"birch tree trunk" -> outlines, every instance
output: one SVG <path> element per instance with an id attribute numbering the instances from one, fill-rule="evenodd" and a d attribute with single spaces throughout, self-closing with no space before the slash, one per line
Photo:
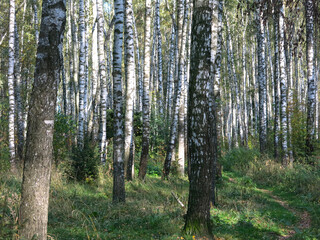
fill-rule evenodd
<path id="1" fill-rule="evenodd" d="M 189 190 L 188 209 L 184 229 L 187 234 L 194 235 L 198 237 L 205 237 L 213 238 L 211 230 L 210 213 L 211 168 L 212 160 L 212 135 L 211 122 L 209 110 L 210 95 L 210 91 L 211 41 L 211 24 L 217 25 L 218 21 L 212 22 L 212 7 L 209 0 L 205 1 L 198 1 L 194 0 L 194 6 L 192 28 L 191 60 L 190 73 L 189 104 L 188 109 L 189 116 L 188 123 L 188 137 L 189 155 L 191 166 L 191 170 L 189 178 L 190 184 Z"/>
<path id="2" fill-rule="evenodd" d="M 123 112 L 122 83 L 122 58 L 123 36 L 124 14 L 124 4 L 123 0 L 114 0 L 115 17 L 114 36 L 113 61 L 113 95 L 114 117 L 114 126 L 113 149 L 113 202 L 125 202 L 125 194 L 124 171 L 124 151 Z"/>
<path id="3" fill-rule="evenodd" d="M 84 144 L 84 129 L 85 111 L 84 104 L 86 75 L 85 76 L 86 60 L 86 54 L 85 50 L 86 40 L 85 14 L 85 10 L 84 3 L 85 0 L 79 0 L 79 35 L 80 39 L 79 56 L 79 104 L 78 125 L 78 137 L 77 142 L 78 146 L 82 149 Z"/>
<path id="4" fill-rule="evenodd" d="M 132 180 L 134 174 L 134 170 L 133 161 L 129 165 L 130 151 L 134 149 L 132 148 L 133 140 L 133 115 L 135 99 L 136 87 L 135 57 L 134 50 L 133 14 L 132 0 L 125 0 L 125 7 L 126 15 L 125 20 L 126 20 L 125 24 L 126 32 L 125 36 L 126 36 L 125 42 L 126 46 L 126 53 L 125 57 L 126 65 L 126 96 L 125 101 L 126 99 L 125 116 L 125 133 L 124 131 L 125 139 L 125 147 L 124 154 L 125 172 L 127 180 Z"/>
<path id="5" fill-rule="evenodd" d="M 222 0 L 213 1 L 212 29 L 211 30 L 212 35 L 211 38 L 211 65 L 212 63 L 211 77 L 213 80 L 212 84 L 213 94 L 212 99 L 213 103 L 212 110 L 209 111 L 213 114 L 212 119 L 214 120 L 212 125 L 213 129 L 213 136 L 212 134 L 213 142 L 213 157 L 212 170 L 211 201 L 214 206 L 216 201 L 215 194 L 216 168 L 217 168 L 218 160 L 220 157 L 220 147 L 222 142 L 221 137 L 221 101 L 220 88 L 221 72 L 222 34 L 222 19 L 223 7 Z"/>
<path id="6" fill-rule="evenodd" d="M 19 35 L 16 20 L 15 22 L 15 44 L 14 48 L 15 54 L 14 69 L 15 89 L 14 88 L 16 107 L 15 105 L 16 111 L 16 119 L 18 143 L 17 144 L 17 151 L 19 159 L 21 162 L 23 159 L 24 135 L 24 127 L 23 108 L 21 94 L 21 69 L 20 56 L 20 52 Z"/>
<path id="7" fill-rule="evenodd" d="M 279 101 L 279 91 L 278 87 L 279 83 L 279 10 L 278 6 L 275 6 L 274 9 L 274 51 L 275 49 L 274 56 L 274 107 L 274 158 L 278 158 L 279 154 L 278 150 L 279 146 L 279 136 L 280 132 L 279 115 L 280 104 Z"/>
<path id="8" fill-rule="evenodd" d="M 307 92 L 307 135 L 306 142 L 308 156 L 312 154 L 314 150 L 315 128 L 315 121 L 316 95 L 316 91 L 314 65 L 314 19 L 313 15 L 314 13 L 313 0 L 305 0 L 306 20 L 306 34 L 307 52 L 306 51 L 307 58 L 307 81 L 308 85 Z"/>
<path id="9" fill-rule="evenodd" d="M 279 6 L 279 60 L 280 82 L 280 117 L 282 138 L 282 153 L 283 151 L 282 159 L 282 163 L 285 167 L 289 162 L 288 147 L 288 141 L 287 118 L 287 77 L 285 61 L 285 51 L 284 47 L 285 45 L 284 40 L 285 42 L 284 33 L 285 31 L 284 26 L 284 15 L 283 4 L 282 0 L 281 0 Z"/>
<path id="10" fill-rule="evenodd" d="M 256 15 L 257 19 L 257 38 L 258 46 L 257 44 L 258 56 L 258 72 L 259 94 L 259 132 L 260 152 L 265 153 L 267 149 L 267 94 L 265 69 L 266 65 L 265 60 L 265 51 L 264 42 L 265 36 L 264 32 L 263 15 L 264 4 L 261 0 L 257 0 L 258 6 Z"/>
<path id="11" fill-rule="evenodd" d="M 104 21 L 103 4 L 103 0 L 97 0 L 97 8 L 98 30 L 97 28 L 98 38 L 97 42 L 98 48 L 99 73 L 100 79 L 100 133 L 99 137 L 100 143 L 100 159 L 103 164 L 106 162 L 106 135 L 107 137 L 106 128 L 107 118 L 106 114 L 107 98 L 107 81 L 106 72 L 104 47 L 105 43 L 104 32 Z"/>
<path id="12" fill-rule="evenodd" d="M 66 10 L 65 1 L 61 0 L 56 0 L 52 1 L 44 0 L 42 4 L 42 17 L 36 61 L 35 79 L 30 101 L 30 106 L 28 120 L 28 130 L 26 142 L 26 151 L 24 165 L 22 188 L 20 208 L 19 229 L 19 237 L 23 239 L 31 239 L 35 238 L 41 240 L 47 239 L 48 206 L 52 157 L 52 148 L 54 121 L 59 75 L 61 64 L 60 60 L 62 56 L 62 43 L 66 17 Z"/>
<path id="13" fill-rule="evenodd" d="M 187 7 L 188 1 L 186 0 L 179 0 L 178 9 L 178 28 L 182 28 L 181 35 L 179 38 L 180 45 L 179 48 L 180 53 L 179 56 L 179 71 L 178 76 L 181 82 L 181 93 L 179 110 L 178 115 L 178 173 L 182 176 L 184 175 L 185 155 L 185 113 L 186 115 L 185 108 L 186 91 L 185 76 L 186 52 L 187 25 L 187 11 L 188 11 Z"/>
<path id="14" fill-rule="evenodd" d="M 184 114 L 179 116 L 179 112 L 184 111 L 184 107 L 182 103 L 182 87 L 184 79 L 185 50 L 185 36 L 186 32 L 183 27 L 183 2 L 179 2 L 178 8 L 178 12 L 181 13 L 177 20 L 178 20 L 178 28 L 177 32 L 178 46 L 178 65 L 176 66 L 177 70 L 177 81 L 175 85 L 174 98 L 173 106 L 172 119 L 170 130 L 170 134 L 168 143 L 166 156 L 164 164 L 163 175 L 164 178 L 167 178 L 170 172 L 171 164 L 174 153 L 174 149 L 177 135 L 177 130 L 178 130 L 179 140 L 179 158 L 181 157 L 179 166 L 183 160 L 184 163 L 184 118 Z M 180 121 L 179 125 L 180 129 L 177 129 L 179 119 Z"/>
<path id="15" fill-rule="evenodd" d="M 145 15 L 145 25 L 144 48 L 144 52 L 143 83 L 143 116 L 142 114 L 143 120 L 142 145 L 142 149 L 139 170 L 139 178 L 144 179 L 147 171 L 147 167 L 149 150 L 149 137 L 150 131 L 149 108 L 149 92 L 150 70 L 150 50 L 151 28 L 151 0 L 145 0 L 145 8 L 146 6 Z"/>
<path id="16" fill-rule="evenodd" d="M 159 112 L 162 119 L 163 116 L 164 109 L 163 104 L 163 90 L 162 63 L 162 39 L 160 27 L 160 0 L 156 0 L 155 5 L 156 31 L 158 43 L 158 92 L 157 97 L 159 109 Z"/>
<path id="17" fill-rule="evenodd" d="M 15 30 L 14 32 L 15 26 L 15 0 L 10 0 L 9 17 L 9 52 L 8 75 L 8 84 L 9 106 L 9 116 L 8 120 L 9 128 L 9 141 L 10 163 L 12 172 L 16 172 L 17 168 L 16 156 L 15 151 L 15 104 L 14 81 L 14 76 L 15 54 Z"/>

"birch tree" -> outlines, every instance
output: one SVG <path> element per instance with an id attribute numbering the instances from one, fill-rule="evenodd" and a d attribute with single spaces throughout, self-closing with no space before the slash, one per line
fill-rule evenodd
<path id="1" fill-rule="evenodd" d="M 42 7 L 42 15 L 36 61 L 36 68 L 34 76 L 34 84 L 31 96 L 29 113 L 28 118 L 28 130 L 26 142 L 26 151 L 24 165 L 22 188 L 20 208 L 19 231 L 19 238 L 26 239 L 38 239 L 43 240 L 47 239 L 48 206 L 51 168 L 52 158 L 52 146 L 54 122 L 57 95 L 57 91 L 61 64 L 60 60 L 62 56 L 62 43 L 64 30 L 66 19 L 66 10 L 65 1 L 61 0 L 43 0 Z"/>
<path id="2" fill-rule="evenodd" d="M 122 85 L 122 58 L 123 36 L 124 14 L 124 4 L 123 0 L 114 0 L 115 17 L 114 36 L 113 59 L 113 95 L 114 117 L 114 126 L 113 149 L 113 202 L 125 202 L 125 195 L 124 172 L 124 143 L 123 139 L 124 135 L 123 126 L 123 108 Z"/>
<path id="3" fill-rule="evenodd" d="M 267 149 L 267 111 L 267 91 L 265 70 L 266 66 L 265 59 L 265 51 L 264 42 L 265 36 L 264 32 L 263 15 L 264 4 L 262 0 L 257 0 L 257 4 L 258 4 L 256 16 L 257 18 L 257 41 L 258 63 L 258 73 L 259 95 L 259 134 L 260 150 L 263 154 Z"/>
<path id="4" fill-rule="evenodd" d="M 280 106 L 279 97 L 279 87 L 278 89 L 279 81 L 279 12 L 278 1 L 276 1 L 276 5 L 274 7 L 274 76 L 274 108 L 274 157 L 277 158 L 279 154 L 278 152 L 279 142 L 280 125 L 279 122 L 279 110 Z"/>
<path id="5" fill-rule="evenodd" d="M 126 46 L 126 53 L 125 57 L 126 65 L 126 85 L 125 124 L 125 133 L 124 131 L 125 139 L 125 150 L 124 154 L 125 168 L 125 172 L 127 180 L 132 180 L 134 173 L 134 169 L 133 162 L 129 162 L 130 154 L 130 150 L 132 150 L 133 138 L 133 115 L 135 99 L 136 87 L 135 59 L 134 48 L 133 15 L 132 0 L 125 0 L 125 9 L 126 13 L 125 21 L 126 19 L 125 26 L 126 32 L 125 36 L 126 36 L 125 42 Z"/>
<path id="6" fill-rule="evenodd" d="M 150 62 L 151 54 L 150 50 L 151 28 L 151 0 L 145 0 L 145 25 L 144 46 L 144 50 L 143 81 L 143 104 L 142 108 L 143 112 L 142 116 L 143 120 L 142 141 L 142 148 L 140 164 L 139 169 L 139 178 L 144 179 L 147 171 L 147 167 L 149 150 L 149 137 L 150 131 L 149 108 L 149 92 L 150 70 Z"/>
<path id="7" fill-rule="evenodd" d="M 79 34 L 80 38 L 79 57 L 79 104 L 78 125 L 78 146 L 83 149 L 84 139 L 84 133 L 85 127 L 84 129 L 85 113 L 85 103 L 84 105 L 85 99 L 85 87 L 86 77 L 85 73 L 86 63 L 86 54 L 85 50 L 86 40 L 85 14 L 85 10 L 84 3 L 85 0 L 79 0 Z"/>
<path id="8" fill-rule="evenodd" d="M 212 141 L 211 136 L 212 132 L 210 115 L 209 111 L 210 91 L 211 44 L 211 24 L 217 25 L 218 21 L 212 22 L 212 14 L 213 10 L 209 0 L 202 1 L 194 1 L 194 5 L 192 25 L 191 59 L 190 74 L 189 97 L 188 114 L 188 139 L 189 155 L 191 167 L 189 178 L 190 183 L 189 188 L 189 192 L 188 207 L 184 229 L 186 233 L 202 237 L 207 236 L 212 237 L 210 218 L 210 200 L 211 178 L 211 172 L 210 167 L 212 163 Z"/>
<path id="9" fill-rule="evenodd" d="M 288 149 L 288 142 L 287 121 L 287 77 L 285 61 L 285 45 L 284 40 L 285 42 L 284 34 L 285 32 L 283 3 L 282 0 L 281 0 L 279 4 L 279 61 L 280 83 L 280 115 L 281 129 L 282 137 L 281 135 L 282 143 L 282 153 L 283 151 L 282 159 L 282 163 L 285 167 L 287 165 L 289 160 Z"/>
<path id="10" fill-rule="evenodd" d="M 10 0 L 9 17 L 9 53 L 8 76 L 8 84 L 9 106 L 9 120 L 8 118 L 9 126 L 9 145 L 10 159 L 11 169 L 14 173 L 15 172 L 17 168 L 15 149 L 15 104 L 14 81 L 14 75 L 15 53 L 15 30 L 14 32 L 15 26 L 15 0 Z"/>
<path id="11" fill-rule="evenodd" d="M 103 0 L 97 0 L 97 20 L 98 22 L 97 27 L 98 40 L 97 38 L 98 52 L 99 71 L 100 81 L 100 135 L 99 139 L 100 149 L 100 158 L 102 163 L 105 163 L 106 159 L 106 135 L 107 137 L 106 130 L 106 119 L 107 91 L 107 83 L 105 59 L 104 44 L 105 46 L 104 29 L 104 23 L 103 4 Z"/>
<path id="12" fill-rule="evenodd" d="M 307 48 L 306 52 L 307 60 L 307 81 L 308 85 L 307 92 L 307 137 L 306 139 L 307 153 L 310 154 L 314 151 L 315 127 L 315 123 L 316 93 L 315 77 L 314 60 L 314 16 L 313 18 L 314 11 L 313 0 L 305 0 L 306 22 L 306 38 Z"/>

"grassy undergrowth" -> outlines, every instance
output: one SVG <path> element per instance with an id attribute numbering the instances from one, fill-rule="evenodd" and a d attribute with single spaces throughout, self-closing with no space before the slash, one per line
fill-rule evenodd
<path id="1" fill-rule="evenodd" d="M 320 223 L 319 190 L 319 168 L 300 165 L 292 169 L 283 169 L 275 162 L 262 158 L 255 151 L 239 149 L 227 154 L 222 161 L 224 168 L 223 175 L 219 182 L 217 194 L 218 200 L 217 206 L 212 208 L 211 215 L 215 237 L 219 239 L 276 239 L 281 235 L 286 235 L 290 227 L 295 229 L 297 234 L 292 238 L 297 239 L 320 239 Z M 188 183 L 187 178 L 180 179 L 172 178 L 168 181 L 162 181 L 158 175 L 148 175 L 145 183 L 138 180 L 126 183 L 127 202 L 123 204 L 112 205 L 112 177 L 100 169 L 98 180 L 88 183 L 67 182 L 58 171 L 53 171 L 50 195 L 49 220 L 48 231 L 49 239 L 146 239 L 194 239 L 194 236 L 185 236 L 180 233 L 184 223 L 184 216 L 187 210 L 181 207 L 172 195 L 173 191 L 185 205 L 187 205 L 188 195 Z M 18 209 L 19 204 L 21 179 L 11 178 L 7 173 L 0 176 L 0 239 L 12 239 L 17 236 Z M 304 231 L 294 228 L 298 221 L 298 217 L 283 207 L 261 189 L 268 189 L 285 201 L 293 208 L 303 211 L 307 210 L 312 218 L 311 228 Z"/>

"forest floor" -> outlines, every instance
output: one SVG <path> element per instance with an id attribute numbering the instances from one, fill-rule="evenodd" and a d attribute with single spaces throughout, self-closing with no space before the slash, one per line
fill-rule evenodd
<path id="1" fill-rule="evenodd" d="M 186 239 L 198 239 L 193 236 L 185 236 L 181 233 L 184 225 L 184 219 L 188 198 L 188 178 L 174 178 L 164 181 L 157 175 L 148 175 L 144 183 L 138 180 L 126 183 L 126 204 L 112 204 L 112 177 L 103 172 L 96 181 L 85 183 L 66 182 L 61 173 L 54 171 L 52 177 L 49 212 L 48 239 L 62 240 L 83 239 L 101 239 L 144 240 L 159 239 L 163 240 Z M 241 239 L 245 240 L 258 239 L 320 239 L 320 203 L 307 201 L 304 196 L 285 191 L 277 186 L 272 186 L 259 182 L 255 182 L 252 178 L 233 171 L 224 171 L 218 184 L 217 193 L 217 205 L 211 209 L 211 217 L 215 239 Z M 18 209 L 20 196 L 20 180 L 3 174 L 0 178 L 0 239 L 13 239 L 13 236 L 17 236 Z M 177 199 L 183 203 L 185 207 L 181 206 Z"/>

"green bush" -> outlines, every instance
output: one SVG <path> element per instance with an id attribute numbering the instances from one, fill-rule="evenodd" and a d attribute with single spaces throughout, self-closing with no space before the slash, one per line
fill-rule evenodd
<path id="1" fill-rule="evenodd" d="M 57 167 L 63 160 L 65 160 L 68 156 L 72 145 L 72 141 L 75 135 L 76 131 L 76 125 L 70 116 L 65 115 L 61 113 L 57 113 L 55 117 L 54 131 L 53 142 L 53 151 L 54 161 Z"/>
<path id="2" fill-rule="evenodd" d="M 70 179 L 73 179 L 79 181 L 87 181 L 87 182 L 97 178 L 98 174 L 98 170 L 99 158 L 98 150 L 95 146 L 95 145 L 91 143 L 86 138 L 83 148 L 75 147 L 74 146 L 72 150 L 71 163 L 71 172 L 68 173 Z"/>

